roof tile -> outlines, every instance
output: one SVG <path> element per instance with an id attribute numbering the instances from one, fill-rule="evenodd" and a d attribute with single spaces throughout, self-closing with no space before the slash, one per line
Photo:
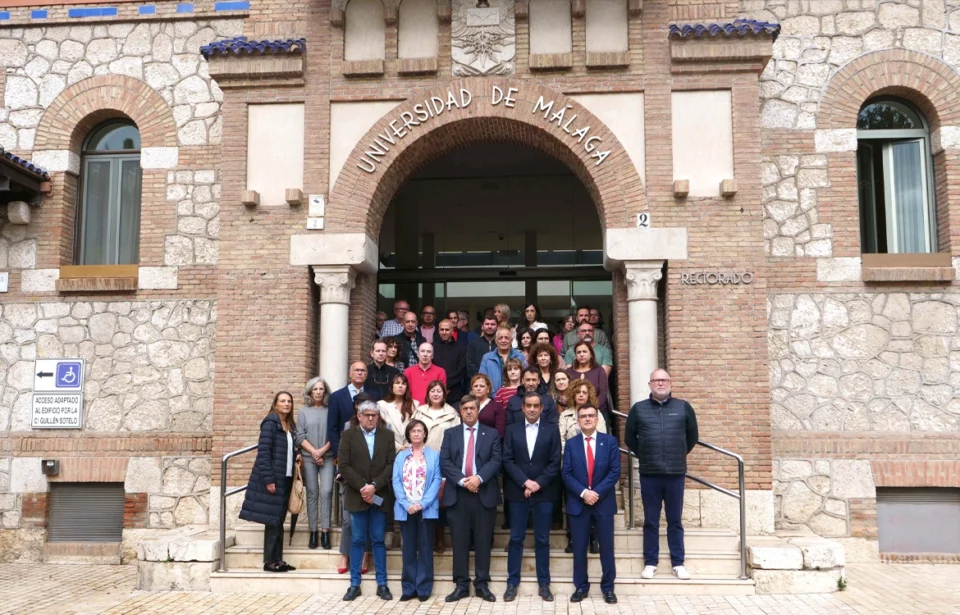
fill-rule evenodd
<path id="1" fill-rule="evenodd" d="M 780 24 L 749 19 L 737 19 L 732 22 L 704 24 L 697 23 L 693 24 L 670 24 L 668 38 L 675 39 L 713 37 L 723 36 L 728 37 L 770 35 L 775 41 L 781 30 Z"/>
<path id="2" fill-rule="evenodd" d="M 266 40 L 252 41 L 243 36 L 237 37 L 213 42 L 200 48 L 201 54 L 208 59 L 212 56 L 219 55 L 227 55 L 256 54 L 303 53 L 306 49 L 306 38 L 279 40 Z"/>

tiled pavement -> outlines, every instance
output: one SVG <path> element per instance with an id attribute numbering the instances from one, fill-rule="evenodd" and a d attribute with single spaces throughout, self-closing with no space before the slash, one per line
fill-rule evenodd
<path id="1" fill-rule="evenodd" d="M 49 615 L 231 615 L 240 613 L 262 615 L 343 615 L 358 614 L 425 615 L 500 614 L 549 615 L 622 613 L 627 614 L 670 614 L 707 613 L 719 615 L 792 615 L 834 614 L 841 615 L 954 615 L 960 613 L 960 565 L 851 565 L 847 567 L 848 589 L 834 594 L 757 596 L 622 596 L 618 605 L 607 605 L 597 598 L 573 605 L 562 595 L 552 605 L 528 596 L 511 603 L 486 603 L 474 598 L 448 606 L 440 599 L 425 603 L 385 602 L 366 596 L 352 603 L 340 602 L 340 595 L 266 594 L 221 594 L 178 592 L 140 592 L 135 590 L 136 566 L 79 566 L 23 564 L 0 564 L 0 614 Z M 278 577 L 277 590 L 283 590 L 282 577 Z"/>

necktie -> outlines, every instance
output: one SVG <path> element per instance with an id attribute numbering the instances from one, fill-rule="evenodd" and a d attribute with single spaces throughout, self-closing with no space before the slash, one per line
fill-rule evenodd
<path id="1" fill-rule="evenodd" d="M 594 467 L 594 456 L 591 443 L 592 437 L 586 437 L 587 447 L 586 455 L 587 459 L 588 487 L 592 489 L 592 482 Z"/>
<path id="2" fill-rule="evenodd" d="M 465 466 L 465 476 L 470 477 L 474 475 L 474 470 L 473 465 L 475 454 L 475 441 L 474 434 L 475 428 L 469 427 L 470 434 L 467 447 Z"/>

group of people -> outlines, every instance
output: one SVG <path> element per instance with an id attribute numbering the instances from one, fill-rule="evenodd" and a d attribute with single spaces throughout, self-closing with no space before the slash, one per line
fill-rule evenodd
<path id="1" fill-rule="evenodd" d="M 469 552 L 474 551 L 474 594 L 487 601 L 497 600 L 489 588 L 491 553 L 498 506 L 503 502 L 504 528 L 509 530 L 506 602 L 516 599 L 525 539 L 531 514 L 539 596 L 552 602 L 549 549 L 551 529 L 560 529 L 566 508 L 568 552 L 573 554 L 574 603 L 588 596 L 587 552 L 599 553 L 602 569 L 601 590 L 606 603 L 616 603 L 613 519 L 618 509 L 614 490 L 620 478 L 620 450 L 616 438 L 608 433 L 601 398 L 608 391 L 576 368 L 586 362 L 603 373 L 595 358 L 593 329 L 586 338 L 571 328 L 574 366 L 563 370 L 554 343 L 536 343 L 525 353 L 514 328 L 497 316 L 498 307 L 475 339 L 465 344 L 450 338 L 470 336 L 449 318 L 427 326 L 434 343 L 427 340 L 410 310 L 396 310 L 403 327 L 402 356 L 414 352 L 415 362 L 388 364 L 390 335 L 373 341 L 370 364 L 355 360 L 349 367 L 349 384 L 333 393 L 320 376 L 309 381 L 304 391 L 304 406 L 294 413 L 292 394 L 279 392 L 261 426 L 258 451 L 240 518 L 264 524 L 264 571 L 277 572 L 293 570 L 282 558 L 282 532 L 295 462 L 302 462 L 310 530 L 309 548 L 331 549 L 330 532 L 334 483 L 340 483 L 343 513 L 340 574 L 351 573 L 347 602 L 361 595 L 361 575 L 368 570 L 367 554 L 372 552 L 379 598 L 393 599 L 387 584 L 385 532 L 392 519 L 399 523 L 402 554 L 401 601 L 430 599 L 434 583 L 433 554 L 445 551 L 444 528 L 451 528 L 455 590 L 445 598 L 450 603 L 470 595 Z M 666 503 L 669 548 L 675 576 L 690 578 L 683 565 L 682 501 L 686 456 L 698 440 L 696 417 L 688 402 L 671 397 L 669 373 L 657 369 L 650 378 L 651 397 L 632 406 L 626 426 L 625 442 L 640 459 L 640 482 L 645 513 L 643 578 L 653 578 L 658 561 L 660 509 Z M 452 354 L 464 363 L 479 340 L 493 348 L 480 354 L 475 373 L 451 374 L 444 366 Z M 589 311 L 580 325 L 589 324 Z"/>

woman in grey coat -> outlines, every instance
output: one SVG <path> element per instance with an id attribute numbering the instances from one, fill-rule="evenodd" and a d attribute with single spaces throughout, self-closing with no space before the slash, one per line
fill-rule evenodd
<path id="1" fill-rule="evenodd" d="M 297 426 L 296 443 L 303 453 L 303 475 L 307 498 L 307 509 L 310 529 L 309 548 L 316 549 L 318 544 L 328 551 L 331 547 L 329 532 L 331 523 L 332 501 L 335 469 L 333 453 L 328 438 L 328 410 L 329 388 L 325 380 L 318 376 L 310 380 L 305 387 L 303 395 L 305 406 L 299 409 L 296 422 Z"/>

